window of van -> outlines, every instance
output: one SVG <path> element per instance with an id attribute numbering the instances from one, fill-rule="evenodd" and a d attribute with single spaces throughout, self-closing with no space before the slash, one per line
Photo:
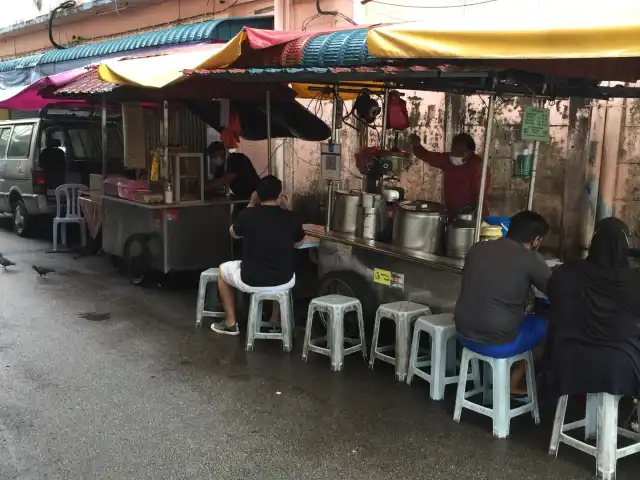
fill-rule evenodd
<path id="1" fill-rule="evenodd" d="M 8 145 L 11 132 L 11 127 L 6 127 L 1 129 L 0 130 L 0 158 L 4 157 L 7 150 L 7 145 Z"/>
<path id="2" fill-rule="evenodd" d="M 29 153 L 34 126 L 33 124 L 28 124 L 24 125 L 14 125 L 13 134 L 10 141 L 7 154 L 7 158 L 28 158 Z"/>

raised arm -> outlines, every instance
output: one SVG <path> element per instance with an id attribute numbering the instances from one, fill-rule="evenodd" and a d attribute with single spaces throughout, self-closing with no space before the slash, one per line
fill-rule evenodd
<path id="1" fill-rule="evenodd" d="M 422 146 L 420 139 L 417 135 L 413 134 L 409 136 L 409 139 L 414 155 L 421 160 L 427 163 L 431 166 L 442 170 L 446 169 L 450 165 L 448 153 L 436 152 L 430 151 Z"/>

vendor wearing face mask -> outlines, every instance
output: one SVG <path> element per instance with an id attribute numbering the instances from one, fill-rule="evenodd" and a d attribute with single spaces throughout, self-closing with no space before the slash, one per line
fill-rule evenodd
<path id="1" fill-rule="evenodd" d="M 471 136 L 465 133 L 460 133 L 453 138 L 451 152 L 437 152 L 429 151 L 422 146 L 419 137 L 413 133 L 409 138 L 414 154 L 420 159 L 443 172 L 443 191 L 444 203 L 449 215 L 454 216 L 465 206 L 477 206 L 480 189 L 482 170 L 482 159 L 475 152 L 475 142 Z M 483 218 L 488 215 L 489 211 L 487 199 L 491 181 L 491 175 L 488 169 L 486 179 L 485 194 L 482 209 Z"/>
<path id="2" fill-rule="evenodd" d="M 250 200 L 260 180 L 260 178 L 248 157 L 241 153 L 230 153 L 226 159 L 226 169 L 225 162 L 226 150 L 222 142 L 216 141 L 208 146 L 206 152 L 208 158 L 215 168 L 215 179 L 206 186 L 207 191 L 215 190 L 224 186 L 229 186 L 232 192 L 237 198 Z"/>

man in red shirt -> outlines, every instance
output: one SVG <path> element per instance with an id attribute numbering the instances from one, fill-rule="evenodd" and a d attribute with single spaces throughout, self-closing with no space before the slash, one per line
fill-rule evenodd
<path id="1" fill-rule="evenodd" d="M 437 152 L 429 151 L 422 146 L 419 137 L 415 134 L 408 137 L 414 152 L 416 156 L 433 167 L 440 169 L 443 173 L 443 194 L 445 207 L 451 217 L 456 216 L 462 207 L 469 206 L 477 207 L 480 189 L 482 170 L 482 158 L 475 154 L 475 142 L 469 134 L 461 133 L 453 137 L 451 152 Z M 488 202 L 488 194 L 490 189 L 491 179 L 490 170 L 487 170 L 484 201 L 482 208 L 482 214 L 483 218 L 489 214 Z"/>

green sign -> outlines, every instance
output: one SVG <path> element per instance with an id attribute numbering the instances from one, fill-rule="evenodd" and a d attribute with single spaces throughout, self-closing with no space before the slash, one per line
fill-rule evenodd
<path id="1" fill-rule="evenodd" d="M 534 141 L 549 142 L 549 110 L 542 108 L 528 106 L 524 108 L 522 120 L 521 135 L 521 139 L 524 141 Z"/>

